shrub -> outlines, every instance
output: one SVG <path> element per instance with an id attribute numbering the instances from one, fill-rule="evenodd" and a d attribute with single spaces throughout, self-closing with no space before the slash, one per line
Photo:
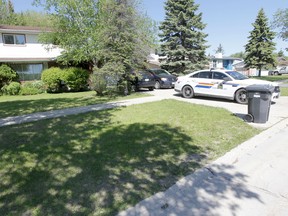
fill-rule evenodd
<path id="1" fill-rule="evenodd" d="M 22 87 L 20 93 L 22 95 L 33 95 L 40 94 L 45 92 L 45 86 L 43 82 L 44 81 L 27 81 L 23 83 L 22 82 Z"/>
<path id="2" fill-rule="evenodd" d="M 71 91 L 75 91 L 86 90 L 87 88 L 87 81 L 89 77 L 88 71 L 85 70 L 80 68 L 73 67 L 62 70 L 61 79 L 65 84 L 66 85 L 68 90 Z"/>
<path id="3" fill-rule="evenodd" d="M 9 83 L 13 81 L 17 81 L 18 77 L 18 74 L 12 69 L 8 66 L 6 65 L 1 65 L 0 68 L 0 89 L 5 85 L 9 85 Z"/>
<path id="4" fill-rule="evenodd" d="M 105 92 L 107 89 L 107 82 L 105 78 L 105 75 L 101 73 L 94 73 L 90 75 L 90 88 L 95 91 L 96 91 L 97 95 L 102 96 L 103 96 Z"/>
<path id="5" fill-rule="evenodd" d="M 1 89 L 2 93 L 6 95 L 18 95 L 19 93 L 21 88 L 21 84 L 17 82 L 12 82 L 8 85 L 4 85 Z"/>
<path id="6" fill-rule="evenodd" d="M 42 72 L 41 79 L 43 82 L 47 87 L 47 92 L 60 92 L 61 90 L 61 83 L 62 69 L 61 69 L 57 67 L 53 67 L 48 69 L 47 69 Z"/>

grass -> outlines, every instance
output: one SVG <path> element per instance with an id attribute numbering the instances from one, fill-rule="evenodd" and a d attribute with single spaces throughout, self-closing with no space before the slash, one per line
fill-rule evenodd
<path id="1" fill-rule="evenodd" d="M 280 76 L 265 76 L 257 77 L 259 76 L 251 77 L 252 78 L 264 80 L 275 82 L 279 81 L 283 81 L 287 80 L 288 83 L 288 75 L 282 75 Z"/>
<path id="2" fill-rule="evenodd" d="M 288 96 L 288 87 L 280 87 L 281 92 L 281 96 Z"/>
<path id="3" fill-rule="evenodd" d="M 241 120 L 224 109 L 197 105 L 173 100 L 165 100 L 158 102 L 148 103 L 110 110 L 89 113 L 0 128 L 0 215 L 112 215 L 133 205 L 159 191 L 165 190 L 182 177 L 193 172 L 259 132 Z"/>
<path id="4" fill-rule="evenodd" d="M 275 82 L 280 82 L 284 84 L 288 84 L 288 75 L 284 74 L 286 75 L 276 76 L 266 76 L 258 77 L 254 77 L 252 78 L 258 79 L 270 81 Z M 281 92 L 281 96 L 288 96 L 288 88 L 286 87 L 280 87 Z"/>
<path id="5" fill-rule="evenodd" d="M 54 94 L 43 94 L 28 96 L 0 96 L 0 108 L 1 106 L 0 118 L 28 114 L 38 112 L 54 110 L 67 108 L 74 107 L 84 106 L 102 103 L 110 101 L 115 100 L 123 99 L 123 97 L 98 97 L 94 91 L 89 91 L 85 92 L 70 93 Z M 125 99 L 130 99 L 132 98 L 148 96 L 148 94 L 135 93 L 125 97 Z"/>

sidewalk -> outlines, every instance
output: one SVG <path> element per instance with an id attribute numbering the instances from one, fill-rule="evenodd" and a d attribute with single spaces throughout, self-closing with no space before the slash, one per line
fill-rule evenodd
<path id="1" fill-rule="evenodd" d="M 59 110 L 54 110 L 45 112 L 41 112 L 29 114 L 18 116 L 8 117 L 0 119 L 0 127 L 30 122 L 46 119 L 55 118 L 65 116 L 78 114 L 107 109 L 110 109 L 118 107 L 129 106 L 129 105 L 145 103 L 149 102 L 158 101 L 164 99 L 164 98 L 157 96 L 151 97 L 153 96 L 149 97 L 139 98 L 134 99 L 126 100 L 115 102 L 108 102 L 110 103 L 91 105 L 87 106 L 70 108 Z"/>
<path id="2" fill-rule="evenodd" d="M 117 216 L 165 216 L 169 215 L 178 216 L 231 216 L 235 215 L 240 216 L 284 216 L 288 215 L 288 170 L 287 166 L 288 162 L 288 119 L 287 119 L 268 129 L 237 147 L 206 167 L 182 179 L 166 191 L 158 193 L 151 197 L 144 200 L 133 207 L 122 212 Z"/>

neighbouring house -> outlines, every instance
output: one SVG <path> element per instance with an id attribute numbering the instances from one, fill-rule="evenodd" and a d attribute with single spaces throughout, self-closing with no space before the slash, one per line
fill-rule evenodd
<path id="1" fill-rule="evenodd" d="M 209 60 L 209 65 L 206 66 L 210 68 L 209 69 L 213 68 L 216 69 L 223 69 L 230 70 L 234 69 L 233 65 L 242 61 L 244 61 L 240 58 L 228 57 L 222 57 L 224 56 L 220 53 L 216 53 L 215 56 L 208 56 Z M 165 57 L 159 57 L 159 55 L 152 53 L 151 53 L 148 58 L 147 61 L 148 59 L 149 66 L 159 67 L 161 61 L 165 61 Z"/>
<path id="2" fill-rule="evenodd" d="M 6 64 L 13 68 L 19 75 L 20 81 L 37 80 L 41 79 L 41 74 L 43 70 L 56 65 L 56 58 L 61 55 L 62 50 L 58 47 L 51 44 L 47 46 L 39 42 L 39 35 L 46 31 L 42 28 L 37 27 L 19 26 L 14 26 L 0 25 L 0 64 Z"/>
<path id="3" fill-rule="evenodd" d="M 235 70 L 240 72 L 247 76 L 258 76 L 259 71 L 255 68 L 246 68 L 245 65 L 244 61 L 241 61 L 234 64 L 233 63 L 233 67 Z M 288 61 L 283 57 L 277 57 L 277 64 L 276 68 L 266 68 L 261 70 L 261 75 L 263 76 L 267 76 L 272 74 L 268 71 L 273 71 L 278 70 L 282 67 L 284 66 L 288 66 Z"/>
<path id="4" fill-rule="evenodd" d="M 223 56 L 222 53 L 217 53 L 213 56 L 209 56 L 210 63 L 209 65 L 210 69 L 212 68 L 217 69 L 221 69 L 230 70 L 234 69 L 233 66 L 233 65 L 242 61 L 242 59 L 241 58 L 227 57 Z"/>
<path id="5" fill-rule="evenodd" d="M 241 61 L 233 64 L 234 71 L 235 70 L 242 73 L 243 74 L 247 76 L 257 76 L 258 74 L 258 73 L 257 69 L 253 68 L 249 68 L 251 69 L 245 67 L 245 63 L 243 60 Z M 261 71 L 263 72 L 262 75 L 263 75 L 264 72 L 265 75 L 266 73 L 266 71 L 263 71 L 265 72 Z M 267 74 L 268 76 L 268 72 L 267 70 Z"/>

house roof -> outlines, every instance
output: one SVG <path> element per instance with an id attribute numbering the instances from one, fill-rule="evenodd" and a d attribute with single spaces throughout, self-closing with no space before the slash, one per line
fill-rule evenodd
<path id="1" fill-rule="evenodd" d="M 221 57 L 210 56 L 210 59 L 213 60 L 237 60 L 242 61 L 242 59 L 241 58 L 229 57 L 225 56 Z"/>
<path id="2" fill-rule="evenodd" d="M 28 62 L 46 62 L 56 60 L 56 57 L 48 57 L 44 58 L 46 57 L 40 58 L 35 57 L 33 58 L 1 58 L 0 56 L 0 62 L 17 62 L 19 63 L 23 62 L 21 63 Z"/>
<path id="3" fill-rule="evenodd" d="M 0 25 L 0 32 L 4 32 L 5 34 L 5 32 L 9 33 L 18 32 L 23 32 L 27 33 L 25 32 L 36 33 L 47 32 L 52 31 L 51 28 L 43 27 L 26 26 L 20 26 L 4 25 Z"/>

